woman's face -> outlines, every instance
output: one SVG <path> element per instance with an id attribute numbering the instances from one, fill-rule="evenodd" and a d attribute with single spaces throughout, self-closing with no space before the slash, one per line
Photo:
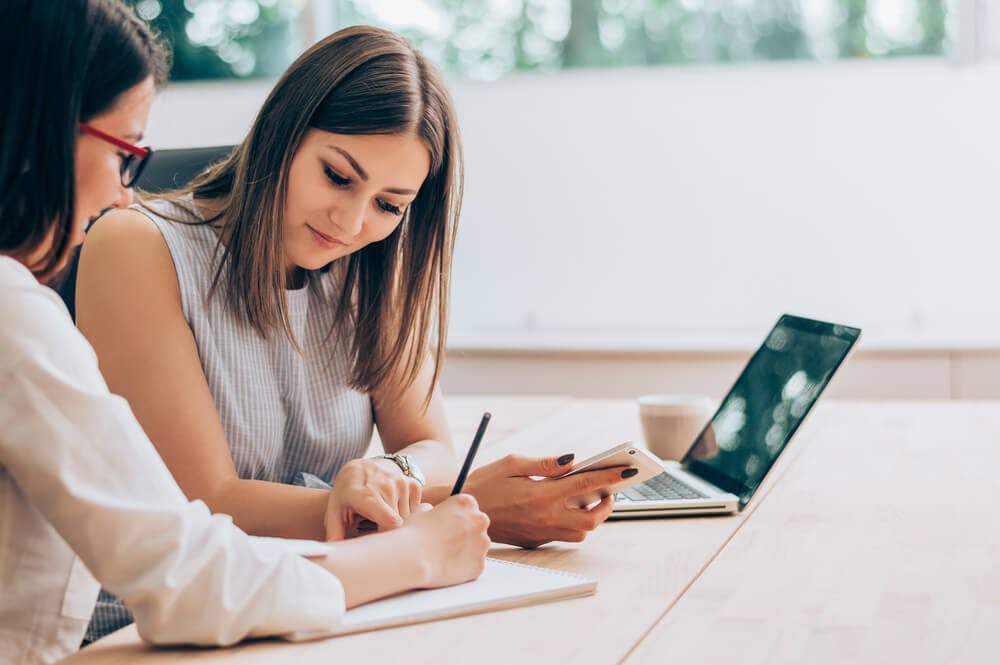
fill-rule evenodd
<path id="1" fill-rule="evenodd" d="M 85 224 L 110 208 L 126 207 L 132 203 L 132 191 L 122 186 L 120 173 L 123 159 L 128 155 L 119 148 L 99 138 L 82 132 L 77 140 L 76 157 L 76 180 L 75 243 L 82 242 Z M 88 124 L 114 137 L 137 145 L 144 133 L 155 91 L 154 80 L 150 77 L 123 93 L 111 109 L 89 120 Z"/>
<path id="2" fill-rule="evenodd" d="M 429 170 L 430 156 L 422 141 L 414 135 L 343 135 L 312 129 L 307 132 L 292 161 L 284 212 L 283 233 L 286 268 L 291 275 L 298 268 L 314 270 L 388 236 L 397 228 L 407 207 L 414 199 Z"/>
<path id="3" fill-rule="evenodd" d="M 75 208 L 72 222 L 71 243 L 74 247 L 82 243 L 87 223 L 109 208 L 128 206 L 132 201 L 132 191 L 122 186 L 120 172 L 124 153 L 117 147 L 95 136 L 80 132 L 76 141 L 74 173 L 75 177 Z M 147 121 L 155 90 L 154 80 L 150 77 L 121 94 L 113 107 L 88 121 L 91 126 L 115 137 L 134 144 L 141 140 Z M 54 241 L 54 232 L 27 258 L 26 265 L 32 265 L 40 261 L 49 251 Z"/>

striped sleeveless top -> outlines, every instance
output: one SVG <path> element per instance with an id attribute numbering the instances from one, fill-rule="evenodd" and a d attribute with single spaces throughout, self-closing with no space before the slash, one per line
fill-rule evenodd
<path id="1" fill-rule="evenodd" d="M 169 202 L 154 199 L 143 212 L 156 224 L 166 241 L 178 276 L 183 314 L 192 331 L 209 388 L 214 399 L 239 478 L 300 484 L 303 472 L 330 482 L 346 462 L 364 455 L 374 430 L 370 398 L 348 386 L 350 331 L 333 328 L 338 291 L 333 273 L 310 273 L 303 288 L 285 291 L 290 323 L 302 351 L 301 355 L 282 332 L 275 332 L 266 341 L 237 313 L 231 312 L 220 291 L 210 301 L 209 292 L 215 274 L 217 237 L 210 226 L 173 221 L 162 216 L 191 221 L 191 213 Z M 190 199 L 181 203 L 194 210 Z"/>
<path id="2" fill-rule="evenodd" d="M 343 464 L 365 453 L 373 433 L 373 413 L 370 398 L 348 386 L 350 331 L 334 328 L 335 304 L 339 293 L 333 272 L 309 274 L 304 288 L 285 291 L 290 324 L 303 353 L 298 353 L 284 334 L 276 331 L 265 341 L 239 314 L 231 313 L 221 293 L 208 297 L 215 273 L 217 236 L 209 226 L 168 220 L 204 221 L 183 208 L 195 209 L 189 197 L 181 206 L 159 199 L 147 203 L 148 209 L 134 206 L 154 222 L 166 241 L 177 275 L 183 314 L 193 334 L 204 373 L 225 433 L 239 478 L 321 487 L 331 483 Z M 115 596 L 102 589 L 83 644 L 85 645 L 132 622 L 130 611 Z"/>

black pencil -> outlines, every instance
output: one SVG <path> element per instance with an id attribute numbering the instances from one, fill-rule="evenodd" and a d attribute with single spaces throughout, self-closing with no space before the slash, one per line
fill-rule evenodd
<path id="1" fill-rule="evenodd" d="M 491 417 L 490 412 L 485 412 L 483 415 L 471 445 L 452 491 L 451 494 L 453 496 L 461 492 L 486 429 Z"/>

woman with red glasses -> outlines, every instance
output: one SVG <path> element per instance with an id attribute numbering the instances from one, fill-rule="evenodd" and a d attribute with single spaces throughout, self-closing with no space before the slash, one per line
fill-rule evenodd
<path id="1" fill-rule="evenodd" d="M 76 330 L 62 302 L 43 282 L 57 274 L 82 238 L 85 224 L 106 209 L 131 204 L 131 188 L 151 151 L 136 145 L 141 140 L 156 85 L 164 73 L 163 56 L 148 28 L 115 0 L 7 0 L 0 5 L 0 191 L 0 515 L 0 653 L 4 662 L 53 663 L 75 650 L 82 639 L 101 584 L 123 599 L 135 615 L 140 635 L 154 643 L 232 644 L 246 637 L 332 627 L 348 607 L 411 588 L 441 586 L 471 580 L 481 572 L 488 544 L 486 519 L 469 495 L 454 497 L 432 509 L 418 511 L 398 530 L 338 544 L 335 550 L 315 543 L 276 542 L 248 537 L 225 516 L 212 516 L 201 501 L 188 502 L 122 398 L 109 393 L 91 347 Z M 305 546 L 317 557 L 302 558 Z"/>

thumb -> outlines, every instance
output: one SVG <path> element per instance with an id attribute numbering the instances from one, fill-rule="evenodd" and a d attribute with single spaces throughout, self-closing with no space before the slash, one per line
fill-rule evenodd
<path id="1" fill-rule="evenodd" d="M 503 459 L 505 475 L 512 476 L 535 476 L 554 477 L 563 475 L 571 470 L 575 454 L 567 454 L 559 456 L 534 458 L 511 454 Z"/>
<path id="2" fill-rule="evenodd" d="M 324 523 L 326 536 L 326 541 L 341 541 L 346 539 L 346 527 L 342 518 L 338 515 L 328 512 L 324 519 Z"/>

